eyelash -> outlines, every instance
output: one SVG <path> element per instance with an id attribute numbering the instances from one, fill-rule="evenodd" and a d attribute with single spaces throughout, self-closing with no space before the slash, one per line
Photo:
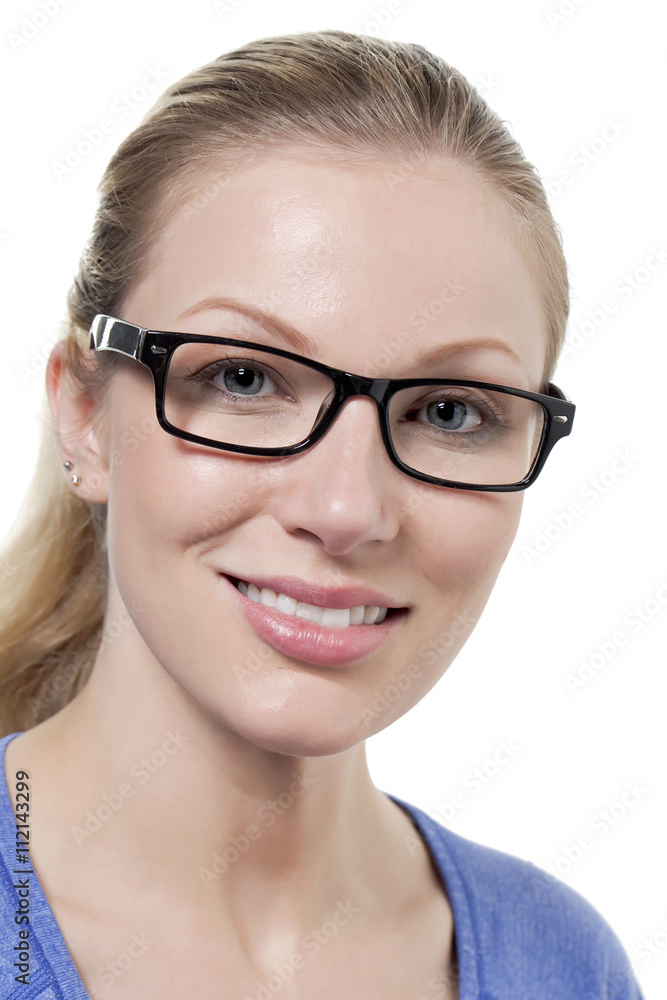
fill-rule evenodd
<path id="1" fill-rule="evenodd" d="M 276 371 L 249 358 L 230 357 L 221 359 L 208 365 L 201 369 L 192 369 L 184 371 L 183 376 L 188 380 L 205 383 L 210 382 L 212 378 L 229 366 L 246 366 L 266 375 L 279 387 L 283 380 Z M 241 398 L 251 399 L 251 396 L 236 396 L 228 391 L 215 386 L 215 391 L 224 391 L 231 397 L 236 399 Z"/>

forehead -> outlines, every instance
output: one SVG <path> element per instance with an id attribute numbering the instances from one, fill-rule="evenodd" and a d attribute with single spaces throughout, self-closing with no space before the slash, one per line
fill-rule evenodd
<path id="1" fill-rule="evenodd" d="M 448 159 L 414 160 L 347 160 L 299 148 L 259 155 L 236 171 L 212 161 L 170 217 L 158 241 L 152 265 L 126 301 L 126 318 L 153 328 L 215 333 L 225 311 L 194 312 L 182 323 L 178 318 L 199 302 L 223 295 L 276 315 L 302 332 L 312 346 L 312 355 L 335 366 L 361 372 L 373 353 L 394 342 L 403 344 L 394 376 L 420 351 L 440 345 L 494 339 L 504 342 L 519 356 L 525 385 L 538 388 L 546 350 L 546 319 L 539 288 L 525 259 L 526 249 L 517 244 L 504 202 L 467 167 Z"/>

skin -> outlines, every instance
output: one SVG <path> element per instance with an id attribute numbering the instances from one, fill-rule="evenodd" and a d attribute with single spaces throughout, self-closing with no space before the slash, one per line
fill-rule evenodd
<path id="1" fill-rule="evenodd" d="M 333 983 L 349 995 L 417 996 L 431 975 L 446 972 L 454 956 L 452 916 L 447 897 L 408 816 L 371 783 L 363 740 L 405 713 L 439 680 L 478 620 L 517 530 L 523 496 L 443 489 L 410 479 L 392 465 L 382 445 L 375 404 L 368 397 L 351 400 L 315 449 L 279 460 L 239 456 L 190 444 L 163 432 L 155 422 L 152 378 L 132 361 L 117 372 L 103 408 L 76 391 L 56 347 L 49 366 L 48 388 L 62 461 L 70 457 L 82 479 L 81 496 L 109 505 L 108 635 L 86 688 L 65 710 L 8 745 L 7 774 L 26 766 L 34 785 L 34 862 L 86 986 L 100 988 L 97 970 L 126 949 L 132 933 L 146 931 L 153 944 L 119 977 L 108 996 L 181 995 L 196 984 L 204 996 L 223 975 L 230 995 L 240 997 L 285 957 L 303 951 L 303 936 L 330 919 L 341 899 L 359 911 L 281 992 L 284 997 L 304 997 Z M 182 314 L 209 297 L 227 296 L 276 315 L 297 329 L 315 359 L 348 371 L 398 377 L 434 375 L 481 379 L 539 391 L 546 353 L 546 321 L 538 287 L 496 196 L 460 164 L 432 159 L 395 183 L 397 164 L 388 161 L 350 162 L 295 147 L 259 157 L 197 211 L 173 213 L 148 272 L 131 288 L 117 316 L 153 329 L 233 336 L 294 350 L 257 322 L 229 308 Z M 293 660 L 265 645 L 219 585 L 217 568 L 238 575 L 291 573 L 327 587 L 361 583 L 385 591 L 410 613 L 380 651 L 345 667 L 325 668 Z M 133 789 L 98 831 L 86 836 L 72 833 L 123 781 Z M 255 824 L 262 832 L 222 875 L 214 873 L 214 856 Z M 420 667 L 386 710 L 367 711 L 411 662 Z M 456 342 L 468 345 L 435 369 L 415 360 L 420 352 Z M 258 821 L 258 809 L 291 788 L 300 790 L 272 824 Z M 140 780 L 141 763 L 161 747 L 169 731 L 183 742 Z M 455 289 L 441 311 L 418 326 L 409 317 L 442 296 L 444 288 Z M 437 663 L 419 656 L 420 646 L 449 636 Z M 410 332 L 397 357 L 374 362 L 402 330 Z M 513 352 L 481 345 L 491 337 Z M 397 971 L 396 948 L 406 957 Z"/>

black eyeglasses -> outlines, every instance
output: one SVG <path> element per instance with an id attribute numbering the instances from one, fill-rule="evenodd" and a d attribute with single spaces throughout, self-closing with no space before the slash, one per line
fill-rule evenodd
<path id="1" fill-rule="evenodd" d="M 371 378 L 345 372 L 280 349 L 231 338 L 149 330 L 100 313 L 90 327 L 90 348 L 116 352 L 138 361 L 153 373 L 157 418 L 164 431 L 183 439 L 229 452 L 276 457 L 299 454 L 314 446 L 326 433 L 349 398 L 369 395 L 377 405 L 384 445 L 393 464 L 412 478 L 436 485 L 469 490 L 506 492 L 522 490 L 534 483 L 556 441 L 570 433 L 576 407 L 551 383 L 546 395 L 479 381 L 440 379 L 401 379 Z"/>

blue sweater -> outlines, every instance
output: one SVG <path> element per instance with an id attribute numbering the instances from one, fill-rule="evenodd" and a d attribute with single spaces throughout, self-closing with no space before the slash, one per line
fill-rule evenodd
<path id="1" fill-rule="evenodd" d="M 594 907 L 572 889 L 530 863 L 463 838 L 446 829 L 417 808 L 393 796 L 389 796 L 408 813 L 431 853 L 445 887 L 453 910 L 460 983 L 460 1000 L 643 1000 L 627 956 L 615 934 Z M 17 846 L 17 826 L 3 771 L 0 784 L 0 1000 L 90 1000 L 80 978 L 27 853 Z M 436 1000 L 443 992 L 437 977 L 428 983 L 428 997 Z M 4 764 L 5 746 L 16 734 L 0 739 L 0 763 Z"/>

